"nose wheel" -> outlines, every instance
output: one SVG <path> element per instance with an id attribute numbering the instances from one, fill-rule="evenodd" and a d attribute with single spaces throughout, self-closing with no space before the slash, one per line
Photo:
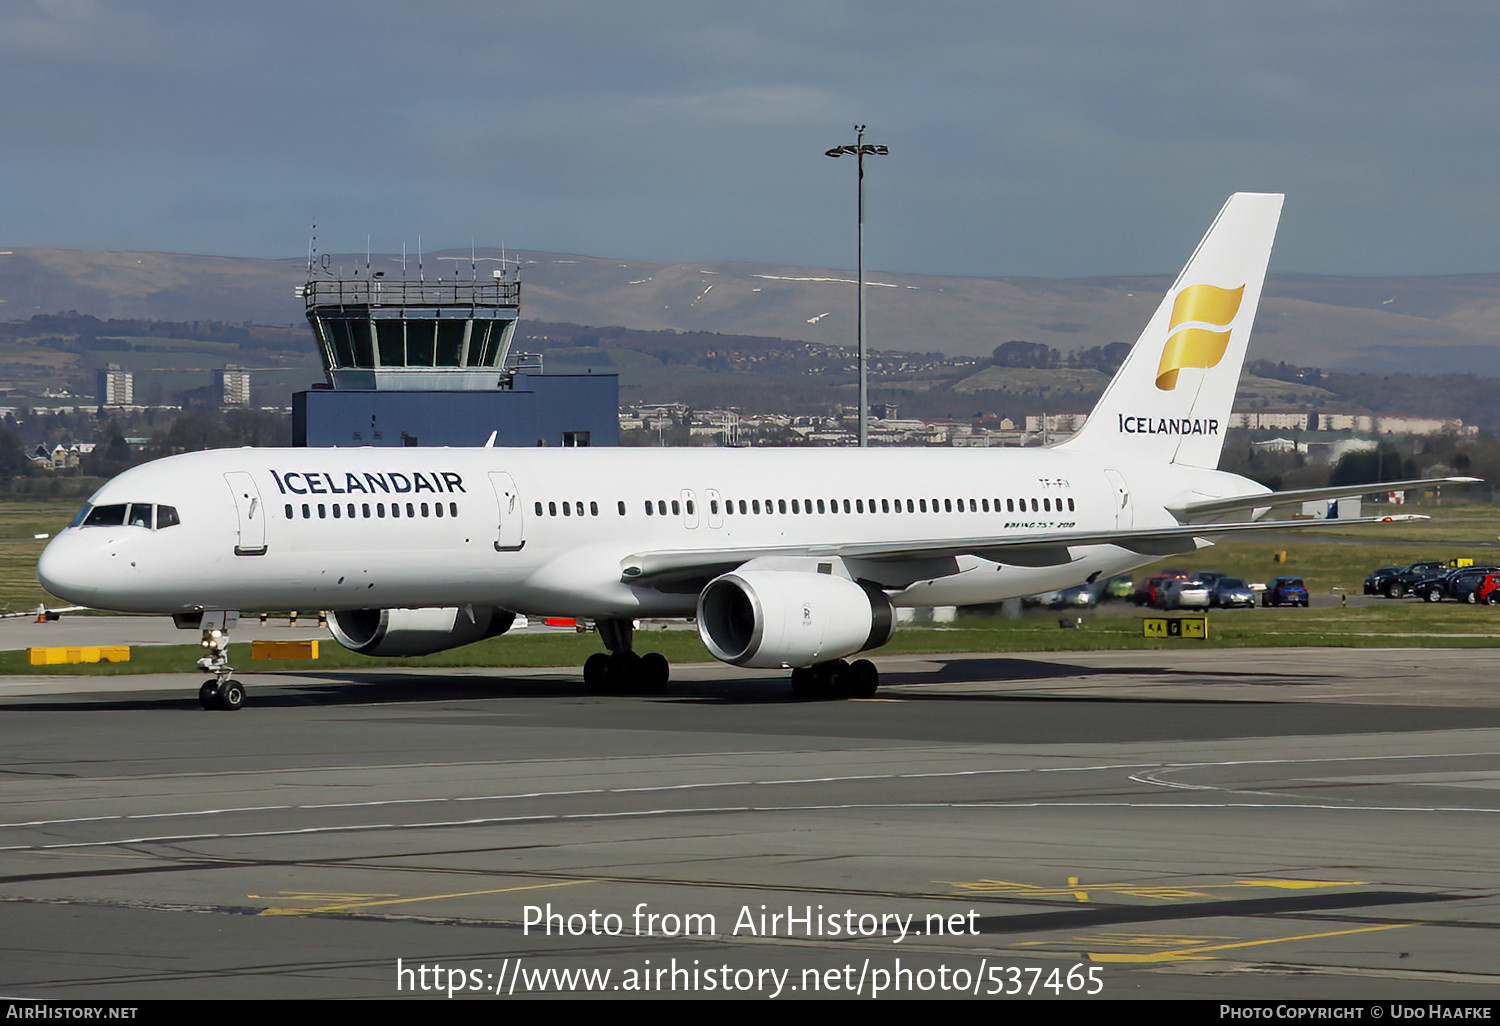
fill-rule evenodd
<path id="1" fill-rule="evenodd" d="M 245 699 L 245 687 L 231 676 L 233 671 L 228 658 L 229 630 L 239 615 L 220 614 L 210 617 L 206 616 L 202 626 L 202 644 L 208 653 L 197 661 L 198 669 L 214 674 L 200 688 L 198 696 L 201 705 L 207 710 L 235 711 L 243 706 Z"/>
<path id="2" fill-rule="evenodd" d="M 228 679 L 222 682 L 212 679 L 205 682 L 199 690 L 199 700 L 204 709 L 212 710 L 235 711 L 243 706 L 245 699 L 245 689 L 241 683 L 233 679 Z"/>

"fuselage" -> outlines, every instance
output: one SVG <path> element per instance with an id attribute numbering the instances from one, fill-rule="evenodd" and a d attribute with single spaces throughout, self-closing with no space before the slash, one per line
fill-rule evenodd
<path id="1" fill-rule="evenodd" d="M 1168 506 L 1181 496 L 1220 497 L 1264 490 L 1235 475 L 1176 466 L 1148 465 L 1055 449 L 246 449 L 186 453 L 134 468 L 102 486 L 72 525 L 49 544 L 37 568 L 44 587 L 61 598 L 97 608 L 160 613 L 223 610 L 396 608 L 485 604 L 530 614 L 604 618 L 693 615 L 697 590 L 629 579 L 635 556 L 735 552 L 817 551 L 834 546 L 1096 532 L 1174 525 Z M 1029 566 L 960 554 L 948 561 L 866 561 L 898 605 L 975 604 L 1029 594 L 1131 569 L 1157 558 L 1108 543 L 1070 546 L 1065 561 Z"/>

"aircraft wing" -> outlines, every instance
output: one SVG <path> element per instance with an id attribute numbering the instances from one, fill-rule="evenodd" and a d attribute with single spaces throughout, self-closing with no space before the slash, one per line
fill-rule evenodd
<path id="1" fill-rule="evenodd" d="M 1373 493 L 1452 484 L 1466 484 L 1479 483 L 1482 479 L 1471 477 L 1444 477 L 1290 490 L 1187 503 L 1169 509 L 1179 520 L 1192 521 L 1199 518 L 1239 512 L 1296 505 L 1309 501 L 1355 497 Z M 1341 523 L 1357 522 L 1340 519 Z"/>
<path id="2" fill-rule="evenodd" d="M 811 545 L 791 545 L 709 550 L 659 550 L 631 554 L 621 561 L 621 581 L 649 585 L 712 577 L 753 560 L 773 557 L 836 558 L 884 561 L 939 559 L 968 555 L 1015 565 L 1038 566 L 1064 565 L 1072 560 L 1069 547 L 1108 544 L 1149 555 L 1165 555 L 1197 549 L 1196 539 L 1256 531 L 1273 531 L 1408 521 L 1431 519 L 1418 513 L 1335 520 L 1314 519 L 1183 525 L 1171 527 L 1085 532 L 1052 531 L 966 539 L 912 540 Z"/>

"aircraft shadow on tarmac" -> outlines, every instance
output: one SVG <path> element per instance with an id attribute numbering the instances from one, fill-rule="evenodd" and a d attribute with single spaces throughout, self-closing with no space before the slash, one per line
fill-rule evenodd
<path id="1" fill-rule="evenodd" d="M 509 699 L 577 699 L 758 705 L 808 703 L 793 696 L 788 680 L 778 671 L 763 676 L 674 681 L 660 694 L 612 696 L 589 693 L 576 674 L 563 670 L 539 670 L 524 676 L 479 674 L 455 671 L 454 676 L 426 673 L 405 676 L 387 671 L 291 671 L 245 675 L 251 709 Z M 934 670 L 893 671 L 882 674 L 883 686 L 965 682 L 1021 687 L 1040 682 L 1077 678 L 1084 682 L 1117 677 L 1158 678 L 1162 684 L 1199 683 L 1205 679 L 1291 685 L 1316 683 L 1306 675 L 1215 668 L 1210 675 L 1196 668 L 1083 666 L 1049 659 L 965 658 L 932 660 L 940 665 Z M 179 708 L 201 711 L 190 675 L 184 675 L 181 694 L 154 692 L 137 697 L 85 695 L 0 701 L 0 709 L 108 711 Z M 1216 703 L 1215 699 L 1160 696 L 1050 695 L 904 690 L 898 694 L 902 701 L 1045 703 L 1122 702 L 1145 704 Z M 1241 696 L 1234 704 L 1248 705 Z"/>

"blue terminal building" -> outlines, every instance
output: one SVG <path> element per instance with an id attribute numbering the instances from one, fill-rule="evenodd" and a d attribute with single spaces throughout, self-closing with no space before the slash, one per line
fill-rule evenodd
<path id="1" fill-rule="evenodd" d="M 510 352 L 520 308 L 520 276 L 497 271 L 489 279 L 417 280 L 387 278 L 383 272 L 348 277 L 320 274 L 311 265 L 308 282 L 299 289 L 316 340 L 327 383 L 293 396 L 293 444 L 301 446 L 480 446 L 494 433 L 497 446 L 593 446 L 618 444 L 618 377 L 612 374 L 545 374 L 540 356 Z"/>

